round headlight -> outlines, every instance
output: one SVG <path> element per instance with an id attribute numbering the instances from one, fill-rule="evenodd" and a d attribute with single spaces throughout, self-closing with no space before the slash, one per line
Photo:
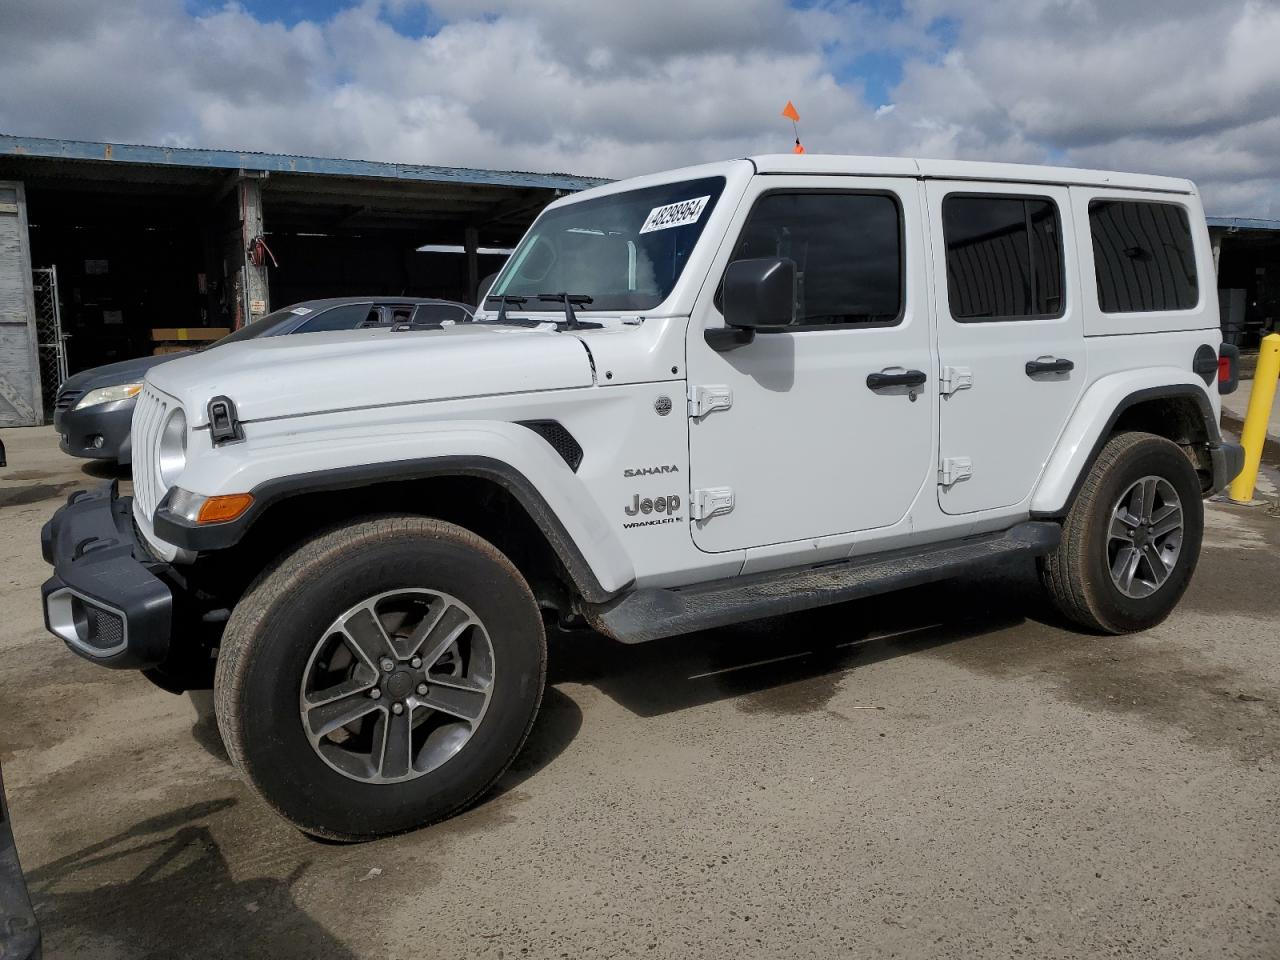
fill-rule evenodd
<path id="1" fill-rule="evenodd" d="M 187 426 L 185 415 L 181 409 L 175 409 L 166 419 L 163 426 L 157 452 L 157 465 L 161 481 L 166 490 L 175 485 L 186 464 Z"/>

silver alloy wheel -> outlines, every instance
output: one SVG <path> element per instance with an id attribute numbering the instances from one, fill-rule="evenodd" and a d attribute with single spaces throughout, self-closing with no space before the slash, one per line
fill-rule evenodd
<path id="1" fill-rule="evenodd" d="M 1114 584 L 1127 598 L 1142 599 L 1154 593 L 1167 581 L 1179 558 L 1183 536 L 1183 512 L 1179 498 L 1171 483 L 1162 477 L 1148 476 L 1135 482 L 1118 500 L 1112 510 L 1106 546 L 1108 563 Z"/>
<path id="2" fill-rule="evenodd" d="M 408 588 L 378 594 L 348 609 L 321 635 L 304 669 L 300 694 L 300 716 L 306 735 L 319 756 L 333 769 L 353 779 L 370 783 L 391 783 L 412 780 L 437 768 L 459 752 L 482 723 L 492 694 L 495 666 L 492 643 L 481 620 L 460 600 L 435 590 Z"/>

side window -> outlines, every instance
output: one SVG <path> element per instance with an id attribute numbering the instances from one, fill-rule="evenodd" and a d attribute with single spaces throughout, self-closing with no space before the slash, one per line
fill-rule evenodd
<path id="1" fill-rule="evenodd" d="M 1108 313 L 1185 310 L 1194 308 L 1200 299 L 1189 219 L 1186 208 L 1173 203 L 1103 200 L 1093 200 L 1088 204 L 1099 304 L 1102 311 Z"/>
<path id="2" fill-rule="evenodd" d="M 413 305 L 394 305 L 387 308 L 388 318 L 388 322 L 393 326 L 403 324 L 407 324 L 412 321 L 415 308 Z"/>
<path id="3" fill-rule="evenodd" d="M 953 318 L 963 322 L 1056 318 L 1063 314 L 1063 246 L 1057 205 L 1045 198 L 970 194 L 951 194 L 944 199 L 942 209 L 950 311 Z"/>
<path id="4" fill-rule="evenodd" d="M 355 329 L 363 325 L 372 312 L 374 323 L 377 318 L 377 308 L 368 303 L 339 305 L 324 311 L 304 323 L 295 330 L 294 334 Z"/>
<path id="5" fill-rule="evenodd" d="M 444 321 L 464 322 L 469 318 L 469 314 L 461 307 L 455 304 L 447 303 L 425 303 L 419 304 L 413 318 L 413 324 L 438 324 Z"/>
<path id="6" fill-rule="evenodd" d="M 734 249 L 732 260 L 772 257 L 791 258 L 797 265 L 798 324 L 807 326 L 896 324 L 901 319 L 903 300 L 902 215 L 897 201 L 888 194 L 831 193 L 785 193 L 764 194 L 753 208 Z"/>

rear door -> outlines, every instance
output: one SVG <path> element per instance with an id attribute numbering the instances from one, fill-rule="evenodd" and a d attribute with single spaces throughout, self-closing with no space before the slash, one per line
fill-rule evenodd
<path id="1" fill-rule="evenodd" d="M 1063 242 L 1072 225 L 1068 190 L 1060 186 L 930 180 L 927 190 L 937 312 L 939 367 L 939 502 L 945 513 L 960 514 L 1014 506 L 1029 496 L 1087 380 L 1075 243 Z"/>

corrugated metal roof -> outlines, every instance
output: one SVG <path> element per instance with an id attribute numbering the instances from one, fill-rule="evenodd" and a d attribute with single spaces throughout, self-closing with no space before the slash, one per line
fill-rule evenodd
<path id="1" fill-rule="evenodd" d="M 358 177 L 571 190 L 576 191 L 609 182 L 604 179 L 567 174 L 508 171 L 341 159 L 245 151 L 213 150 L 29 137 L 0 134 L 0 157 L 8 156 L 60 160 L 86 160 L 112 163 Z"/>
<path id="2" fill-rule="evenodd" d="M 1210 217 L 1205 218 L 1209 227 L 1245 230 L 1280 231 L 1280 220 L 1232 217 Z"/>

